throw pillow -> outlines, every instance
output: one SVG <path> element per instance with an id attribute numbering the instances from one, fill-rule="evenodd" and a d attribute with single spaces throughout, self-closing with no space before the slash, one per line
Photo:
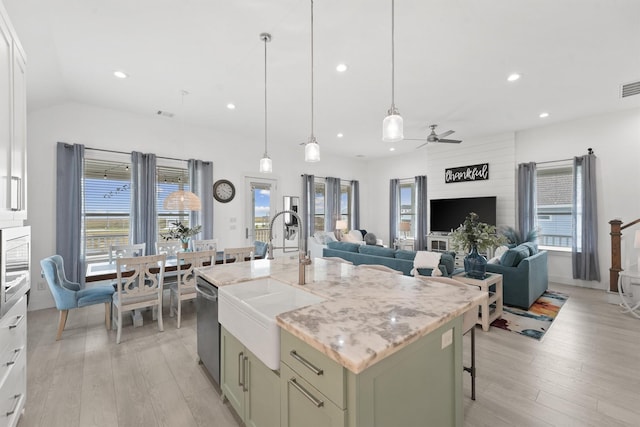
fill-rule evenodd
<path id="1" fill-rule="evenodd" d="M 488 264 L 500 264 L 500 257 L 498 256 L 496 256 L 492 258 L 488 261 Z"/>
<path id="2" fill-rule="evenodd" d="M 376 245 L 377 237 L 372 233 L 368 233 L 364 236 L 364 240 L 367 245 Z"/>
<path id="3" fill-rule="evenodd" d="M 494 254 L 495 257 L 501 258 L 504 253 L 510 248 L 505 245 L 503 245 L 496 248 Z"/>
<path id="4" fill-rule="evenodd" d="M 500 264 L 506 267 L 514 267 L 518 266 L 521 261 L 529 256 L 529 250 L 527 247 L 517 246 L 517 247 L 510 249 L 503 254 L 500 260 Z"/>
<path id="5" fill-rule="evenodd" d="M 385 257 L 393 258 L 395 251 L 390 248 L 379 247 L 374 245 L 373 246 L 369 245 L 360 245 L 359 248 L 359 252 L 363 254 Z"/>
<path id="6" fill-rule="evenodd" d="M 522 243 L 521 246 L 526 247 L 527 247 L 529 251 L 529 255 L 534 255 L 538 253 L 538 247 L 536 243 L 532 242 L 524 242 L 526 243 Z"/>
<path id="7" fill-rule="evenodd" d="M 327 245 L 328 248 L 338 250 L 351 252 L 355 252 L 357 253 L 361 245 L 355 243 L 340 241 L 336 241 L 334 242 L 328 242 Z"/>

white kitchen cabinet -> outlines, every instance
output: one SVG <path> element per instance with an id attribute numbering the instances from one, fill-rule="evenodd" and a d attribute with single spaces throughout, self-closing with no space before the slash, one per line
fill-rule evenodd
<path id="1" fill-rule="evenodd" d="M 26 58 L 25 54 L 4 8 L 0 2 L 0 226 L 22 225 L 23 221 L 27 218 L 27 176 L 26 99 Z"/>
<path id="2" fill-rule="evenodd" d="M 26 296 L 23 296 L 0 320 L 0 426 L 16 426 L 23 410 L 26 400 L 26 363 L 27 341 L 27 325 Z"/>

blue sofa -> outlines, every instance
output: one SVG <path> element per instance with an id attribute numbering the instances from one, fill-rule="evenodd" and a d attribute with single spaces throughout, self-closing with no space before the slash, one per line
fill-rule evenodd
<path id="1" fill-rule="evenodd" d="M 370 264 L 383 265 L 402 272 L 404 275 L 411 276 L 411 271 L 413 268 L 413 263 L 416 253 L 415 251 L 398 250 L 370 245 L 363 245 L 347 242 L 329 242 L 323 252 L 323 257 L 339 257 L 351 262 L 355 265 L 366 264 Z M 453 274 L 454 266 L 455 254 L 450 252 L 442 252 L 439 268 L 444 276 L 449 277 Z M 430 276 L 432 271 L 429 267 L 424 269 L 418 269 L 419 275 Z"/>
<path id="2" fill-rule="evenodd" d="M 527 242 L 508 250 L 502 255 L 498 264 L 487 263 L 487 272 L 503 274 L 503 302 L 507 305 L 528 309 L 548 288 L 547 251 L 539 251 L 536 244 Z"/>

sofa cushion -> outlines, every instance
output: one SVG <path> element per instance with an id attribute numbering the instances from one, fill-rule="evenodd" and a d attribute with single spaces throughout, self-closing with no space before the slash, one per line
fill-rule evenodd
<path id="1" fill-rule="evenodd" d="M 356 243 L 338 241 L 327 242 L 327 247 L 331 248 L 332 249 L 345 251 L 350 252 L 355 252 L 357 253 L 361 245 Z"/>
<path id="2" fill-rule="evenodd" d="M 321 244 L 329 244 L 327 243 L 334 241 L 338 241 L 336 240 L 334 232 L 318 231 L 314 232 L 314 236 L 317 242 Z"/>
<path id="3" fill-rule="evenodd" d="M 415 251 L 401 250 L 397 250 L 395 253 L 395 258 L 408 260 L 412 261 L 415 259 L 416 253 Z"/>
<path id="4" fill-rule="evenodd" d="M 375 246 L 369 245 L 363 245 L 359 247 L 359 252 L 363 254 L 380 256 L 385 257 L 394 258 L 395 251 L 394 249 Z"/>
<path id="5" fill-rule="evenodd" d="M 529 253 L 529 248 L 525 246 L 520 245 L 516 247 L 511 249 L 510 249 L 504 253 L 500 260 L 500 265 L 507 267 L 513 267 L 517 266 L 522 260 L 530 256 Z"/>
<path id="6" fill-rule="evenodd" d="M 538 247 L 536 243 L 532 242 L 524 242 L 526 243 L 523 243 L 519 246 L 527 247 L 529 251 L 529 255 L 534 255 L 538 253 Z"/>

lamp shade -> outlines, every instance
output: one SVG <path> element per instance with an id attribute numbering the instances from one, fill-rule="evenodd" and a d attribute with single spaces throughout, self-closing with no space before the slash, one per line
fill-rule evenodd
<path id="1" fill-rule="evenodd" d="M 340 220 L 336 221 L 335 229 L 338 230 L 343 230 L 347 229 L 347 222 L 344 220 Z"/>
<path id="2" fill-rule="evenodd" d="M 399 231 L 406 232 L 410 231 L 411 227 L 411 223 L 410 222 L 402 221 L 399 225 Z"/>
<path id="3" fill-rule="evenodd" d="M 635 248 L 640 248 L 640 230 L 638 230 L 635 232 L 634 247 Z"/>
<path id="4" fill-rule="evenodd" d="M 265 153 L 264 157 L 260 159 L 260 164 L 259 169 L 261 173 L 272 173 L 272 160 L 268 157 L 266 153 Z"/>
<path id="5" fill-rule="evenodd" d="M 401 116 L 394 111 L 390 111 L 390 114 L 386 116 L 383 122 L 383 141 L 388 142 L 395 142 L 403 140 L 403 120 Z"/>
<path id="6" fill-rule="evenodd" d="M 305 145 L 305 162 L 320 162 L 320 151 L 319 144 L 313 139 Z"/>
<path id="7" fill-rule="evenodd" d="M 201 203 L 200 198 L 190 191 L 179 190 L 171 193 L 164 199 L 163 208 L 170 211 L 184 211 L 188 210 L 193 211 L 197 211 L 201 210 Z"/>

